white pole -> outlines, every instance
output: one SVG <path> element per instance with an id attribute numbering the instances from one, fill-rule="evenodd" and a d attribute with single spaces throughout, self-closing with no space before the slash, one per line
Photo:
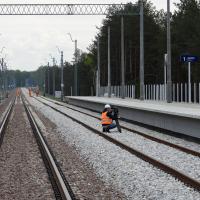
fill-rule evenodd
<path id="1" fill-rule="evenodd" d="M 162 100 L 162 84 L 160 84 L 159 87 L 159 100 Z"/>
<path id="2" fill-rule="evenodd" d="M 179 102 L 179 84 L 177 82 L 177 102 Z"/>
<path id="3" fill-rule="evenodd" d="M 199 104 L 200 102 L 200 82 L 199 84 Z"/>
<path id="4" fill-rule="evenodd" d="M 191 64 L 192 63 L 188 62 L 188 94 L 189 100 L 188 98 L 190 104 L 191 102 Z"/>
<path id="5" fill-rule="evenodd" d="M 183 100 L 183 84 L 181 82 L 181 103 Z"/>
<path id="6" fill-rule="evenodd" d="M 194 103 L 196 103 L 196 83 L 194 83 Z"/>
<path id="7" fill-rule="evenodd" d="M 185 103 L 188 102 L 187 97 L 187 83 L 185 83 Z"/>
<path id="8" fill-rule="evenodd" d="M 131 98 L 133 98 L 133 86 L 132 84 L 130 90 L 131 88 Z"/>
<path id="9" fill-rule="evenodd" d="M 156 99 L 158 102 L 158 93 L 159 87 L 157 83 L 156 88 Z"/>
<path id="10" fill-rule="evenodd" d="M 132 98 L 134 98 L 134 85 L 132 85 Z"/>
<path id="11" fill-rule="evenodd" d="M 147 85 L 145 85 L 145 100 L 147 100 L 148 99 L 147 94 Z"/>
<path id="12" fill-rule="evenodd" d="M 154 100 L 154 85 L 152 85 L 152 100 Z"/>
<path id="13" fill-rule="evenodd" d="M 166 100 L 165 95 L 165 85 L 163 83 L 163 101 L 165 101 Z"/>
<path id="14" fill-rule="evenodd" d="M 128 97 L 130 98 L 131 97 L 130 94 L 130 85 L 128 85 Z"/>
<path id="15" fill-rule="evenodd" d="M 151 85 L 149 83 L 148 87 L 149 97 L 149 101 L 151 98 Z"/>

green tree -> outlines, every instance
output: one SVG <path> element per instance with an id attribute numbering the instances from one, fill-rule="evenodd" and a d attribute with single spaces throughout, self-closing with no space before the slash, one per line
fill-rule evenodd
<path id="1" fill-rule="evenodd" d="M 180 55 L 185 54 L 193 54 L 199 56 L 200 56 L 200 2 L 195 0 L 181 0 L 179 4 L 176 4 L 177 8 L 177 9 L 172 18 L 172 69 L 173 81 L 176 82 L 186 82 L 187 80 L 187 65 L 183 63 L 180 62 Z M 200 72 L 199 67 L 200 67 L 199 63 L 197 63 L 192 65 L 192 80 L 196 82 L 196 81 L 200 82 Z"/>

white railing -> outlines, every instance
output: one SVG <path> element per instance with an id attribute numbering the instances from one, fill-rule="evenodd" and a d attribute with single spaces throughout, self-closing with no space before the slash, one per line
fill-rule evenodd
<path id="1" fill-rule="evenodd" d="M 135 85 L 125 85 L 125 97 L 130 98 L 135 98 Z M 121 86 L 111 86 L 111 96 L 114 97 L 121 97 Z M 106 86 L 102 87 L 100 87 L 100 96 L 108 96 L 108 87 Z"/>
<path id="2" fill-rule="evenodd" d="M 166 98 L 166 92 L 165 85 L 161 84 L 148 84 L 150 85 L 145 85 L 145 100 L 159 100 L 164 101 Z"/>
<path id="3" fill-rule="evenodd" d="M 190 102 L 189 94 L 189 90 L 188 83 L 173 83 L 172 86 L 172 100 L 175 102 L 195 103 L 200 103 L 200 83 L 193 83 L 190 85 L 191 89 L 191 100 Z M 146 100 L 166 101 L 166 89 L 164 84 L 147 84 L 149 85 L 145 85 L 144 95 Z M 135 85 L 125 85 L 125 97 L 127 98 L 131 98 L 135 99 L 136 93 L 135 89 Z M 111 96 L 114 97 L 121 97 L 121 86 L 111 86 Z M 100 87 L 100 96 L 108 96 L 108 88 L 109 87 L 105 86 L 104 87 Z"/>
<path id="4" fill-rule="evenodd" d="M 172 100 L 175 102 L 197 103 L 200 103 L 200 83 L 194 83 L 190 85 L 191 89 L 191 100 L 190 102 L 189 94 L 189 90 L 188 83 L 176 83 L 172 84 Z M 164 84 L 151 84 L 149 85 L 145 85 L 145 99 L 148 100 L 155 100 L 162 101 L 166 100 L 166 89 Z"/>

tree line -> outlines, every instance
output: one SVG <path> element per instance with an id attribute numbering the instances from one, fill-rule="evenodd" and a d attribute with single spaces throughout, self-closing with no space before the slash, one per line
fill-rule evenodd
<path id="1" fill-rule="evenodd" d="M 121 36 L 121 31 L 120 16 L 115 13 L 119 12 L 113 8 L 103 21 L 98 34 L 89 46 L 88 48 L 88 52 L 81 52 L 78 57 L 78 95 L 88 95 L 95 94 L 95 87 L 97 64 L 97 42 L 98 36 L 100 43 L 100 59 L 101 63 L 100 67 L 101 75 L 101 86 L 107 86 L 107 67 L 108 57 L 107 53 L 108 39 L 107 29 L 110 25 L 111 33 L 111 50 L 110 54 L 111 58 L 111 85 L 120 85 L 121 75 L 121 44 L 120 40 Z M 188 54 L 200 56 L 200 0 L 180 0 L 180 3 L 176 4 L 176 10 L 171 16 L 171 29 L 172 63 L 172 79 L 173 83 L 182 83 L 187 82 L 187 64 L 180 62 L 180 56 L 184 54 Z M 166 12 L 163 10 L 156 10 L 152 3 L 148 0 L 144 0 L 144 66 L 145 84 L 161 84 L 164 80 L 164 55 L 167 51 L 166 30 Z M 135 15 L 124 16 L 124 27 L 125 41 L 124 45 L 125 57 L 125 84 L 135 84 L 138 92 L 139 90 L 139 70 L 140 42 L 139 33 L 140 29 L 139 24 L 139 16 Z M 11 72 L 12 76 L 15 76 L 16 86 L 23 86 L 28 78 L 32 80 L 31 83 L 39 85 L 42 90 L 44 85 L 48 86 L 48 73 L 50 77 L 50 93 L 53 94 L 53 67 L 41 66 L 35 72 L 18 72 L 20 71 Z M 69 95 L 73 94 L 74 76 L 74 64 L 66 62 L 64 64 L 64 91 L 65 95 Z M 200 62 L 192 64 L 192 82 L 200 82 Z M 60 66 L 54 66 L 56 84 L 55 89 L 60 90 Z M 128 3 L 125 8 L 126 10 L 138 11 L 138 3 L 134 4 Z M 45 91 L 48 92 L 47 86 Z"/>

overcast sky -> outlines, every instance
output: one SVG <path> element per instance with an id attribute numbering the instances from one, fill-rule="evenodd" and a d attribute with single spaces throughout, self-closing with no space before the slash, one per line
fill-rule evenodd
<path id="1" fill-rule="evenodd" d="M 72 43 L 67 33 L 70 32 L 73 38 L 78 40 L 78 48 L 85 51 L 94 38 L 97 32 L 96 26 L 101 26 L 101 23 L 104 16 L 0 16 L 0 52 L 2 47 L 6 47 L 0 57 L 6 57 L 9 69 L 17 69 L 29 71 L 37 69 L 40 65 L 45 64 L 49 61 L 51 62 L 50 54 L 57 59 L 59 63 L 59 54 L 56 46 L 57 46 L 64 51 L 64 59 L 68 61 L 72 61 L 74 49 L 74 43 Z M 70 3 L 109 3 L 120 3 L 135 2 L 137 1 L 125 0 L 59 0 L 61 1 L 53 0 L 6 0 L 6 3 Z M 166 9 L 167 0 L 150 0 L 157 9 Z M 176 7 L 172 4 L 178 2 L 181 0 L 171 0 L 171 10 L 173 11 Z M 5 0 L 0 0 L 1 4 L 5 3 Z"/>

